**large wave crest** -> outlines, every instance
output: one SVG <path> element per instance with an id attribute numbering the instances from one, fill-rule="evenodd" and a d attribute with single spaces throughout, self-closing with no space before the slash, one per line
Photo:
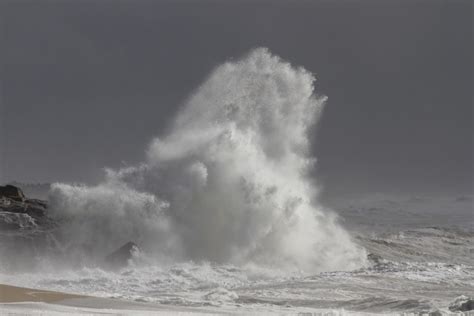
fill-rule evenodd
<path id="1" fill-rule="evenodd" d="M 242 264 L 251 263 L 282 268 L 298 268 L 309 272 L 352 269 L 360 266 L 364 260 L 364 252 L 354 244 L 345 230 L 338 225 L 335 215 L 317 205 L 317 188 L 307 174 L 316 162 L 310 154 L 308 131 L 318 120 L 325 98 L 314 95 L 314 76 L 303 68 L 296 68 L 260 47 L 238 61 L 227 62 L 217 67 L 188 100 L 176 117 L 166 134 L 154 140 L 148 148 L 146 161 L 140 165 L 109 171 L 102 183 L 92 187 L 55 183 L 50 193 L 51 215 L 63 222 L 61 238 L 69 248 L 83 247 L 92 255 L 104 254 L 131 240 L 150 253 L 175 260 L 201 260 Z"/>

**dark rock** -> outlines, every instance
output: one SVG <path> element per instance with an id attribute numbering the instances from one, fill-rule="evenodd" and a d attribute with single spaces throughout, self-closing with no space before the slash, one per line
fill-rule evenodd
<path id="1" fill-rule="evenodd" d="M 133 257 L 134 253 L 136 253 L 140 251 L 139 247 L 134 243 L 132 242 L 128 242 L 122 246 L 118 249 L 107 256 L 106 255 L 105 261 L 108 266 L 112 268 L 119 268 L 127 265 L 129 260 Z"/>
<path id="2" fill-rule="evenodd" d="M 23 202 L 26 198 L 24 194 L 20 188 L 12 185 L 6 185 L 4 186 L 0 186 L 0 198 L 6 198 L 11 199 L 15 201 Z"/>
<path id="3" fill-rule="evenodd" d="M 16 213 L 27 214 L 34 217 L 45 217 L 47 209 L 48 206 L 46 201 L 35 199 L 28 199 L 24 194 L 21 189 L 15 186 L 11 185 L 4 186 L 0 186 L 0 211 L 7 212 Z"/>
<path id="4" fill-rule="evenodd" d="M 46 215 L 47 205 L 46 201 L 30 199 L 26 199 L 23 201 L 19 201 L 3 197 L 4 198 L 0 198 L 0 211 L 16 213 L 21 213 L 36 217 L 42 217 Z"/>
<path id="5" fill-rule="evenodd" d="M 449 310 L 453 312 L 459 312 L 457 311 L 464 312 L 474 310 L 474 299 L 470 297 L 464 296 L 466 295 L 462 295 L 458 297 L 449 305 Z"/>
<path id="6" fill-rule="evenodd" d="M 371 262 L 375 264 L 380 264 L 383 260 L 383 258 L 379 255 L 373 253 L 369 253 L 367 256 L 367 259 Z"/>

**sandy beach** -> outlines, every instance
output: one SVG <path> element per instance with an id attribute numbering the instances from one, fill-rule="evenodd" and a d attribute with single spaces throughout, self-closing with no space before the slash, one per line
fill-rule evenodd
<path id="1" fill-rule="evenodd" d="M 0 315 L 71 315 L 179 315 L 209 315 L 216 314 L 216 311 L 206 310 L 189 309 L 180 307 L 166 306 L 157 304 L 125 301 L 121 300 L 103 298 L 72 294 L 45 290 L 26 288 L 3 284 L 0 284 Z"/>
<path id="2" fill-rule="evenodd" d="M 18 287 L 4 284 L 0 284 L 0 303 L 28 302 L 39 302 L 52 303 L 60 301 L 67 299 L 86 297 L 80 295 L 70 294 L 52 291 L 30 289 L 28 288 Z"/>

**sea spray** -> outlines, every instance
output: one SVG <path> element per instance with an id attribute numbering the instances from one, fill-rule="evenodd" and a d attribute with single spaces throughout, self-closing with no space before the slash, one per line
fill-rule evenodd
<path id="1" fill-rule="evenodd" d="M 317 190 L 307 174 L 316 161 L 310 154 L 308 131 L 318 121 L 325 99 L 314 94 L 314 76 L 303 68 L 296 68 L 263 48 L 254 50 L 239 61 L 226 63 L 216 68 L 187 101 L 171 125 L 167 133 L 154 140 L 148 148 L 146 161 L 140 165 L 117 170 L 109 170 L 103 182 L 94 187 L 54 184 L 50 193 L 52 215 L 64 223 L 61 238 L 71 248 L 86 248 L 88 253 L 95 256 L 108 252 L 128 241 L 132 240 L 157 257 L 167 257 L 176 260 L 199 260 L 243 265 L 252 264 L 278 268 L 300 269 L 309 272 L 355 269 L 364 262 L 364 253 L 351 240 L 350 236 L 337 223 L 335 215 L 316 205 Z"/>

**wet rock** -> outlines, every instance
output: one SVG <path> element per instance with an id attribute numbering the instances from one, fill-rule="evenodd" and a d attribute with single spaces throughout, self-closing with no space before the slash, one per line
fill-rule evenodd
<path id="1" fill-rule="evenodd" d="M 7 185 L 3 186 L 0 186 L 0 198 L 5 198 L 20 202 L 23 202 L 26 198 L 22 190 L 18 187 L 11 185 Z"/>
<path id="2" fill-rule="evenodd" d="M 4 186 L 0 186 L 0 211 L 5 212 L 25 214 L 32 216 L 36 218 L 44 217 L 46 215 L 47 207 L 48 207 L 47 202 L 42 200 L 36 199 L 30 199 L 25 196 L 22 190 L 18 187 L 11 185 L 6 185 Z"/>
<path id="3" fill-rule="evenodd" d="M 11 199 L 6 197 L 0 197 L 0 211 L 6 212 L 27 214 L 34 217 L 42 217 L 46 215 L 47 207 L 47 202 L 45 201 L 33 199 L 24 199 L 21 201 L 15 199 Z"/>
<path id="4" fill-rule="evenodd" d="M 448 307 L 450 311 L 454 312 L 458 312 L 458 311 L 462 312 L 474 310 L 474 299 L 470 297 L 464 296 L 466 295 L 462 295 L 458 297 L 457 297 Z"/>
<path id="5" fill-rule="evenodd" d="M 111 268 L 118 268 L 126 266 L 128 262 L 134 255 L 140 251 L 140 248 L 136 244 L 132 242 L 128 242 L 115 251 L 110 254 L 106 256 L 105 261 L 107 265 Z"/>
<path id="6" fill-rule="evenodd" d="M 369 253 L 367 256 L 367 259 L 374 264 L 379 264 L 383 262 L 383 258 L 379 255 L 373 253 Z"/>

